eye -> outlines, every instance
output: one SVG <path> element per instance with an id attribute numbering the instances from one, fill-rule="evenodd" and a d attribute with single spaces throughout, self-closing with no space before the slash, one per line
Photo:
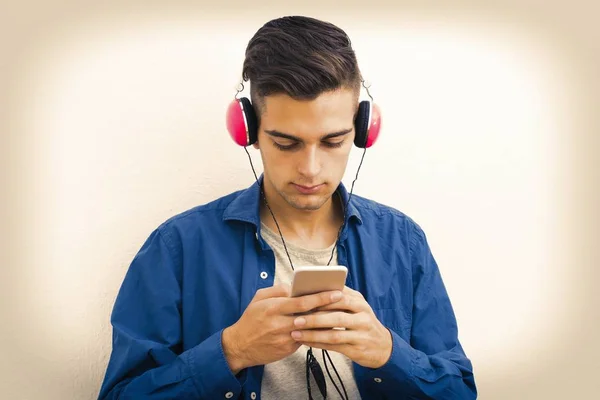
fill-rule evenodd
<path id="1" fill-rule="evenodd" d="M 336 142 L 329 142 L 327 141 L 322 143 L 327 147 L 332 148 L 338 148 L 342 146 L 344 142 L 343 139 L 342 141 Z"/>
<path id="2" fill-rule="evenodd" d="M 274 146 L 280 150 L 283 151 L 287 151 L 292 150 L 297 147 L 298 143 L 296 142 L 286 145 L 281 144 L 275 141 L 273 141 Z"/>

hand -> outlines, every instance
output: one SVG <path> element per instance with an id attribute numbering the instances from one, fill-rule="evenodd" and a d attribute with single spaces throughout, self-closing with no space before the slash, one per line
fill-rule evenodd
<path id="1" fill-rule="evenodd" d="M 363 367 L 378 368 L 384 365 L 391 355 L 392 347 L 392 337 L 390 332 L 377 318 L 373 311 L 360 292 L 344 287 L 342 300 L 319 308 L 312 313 L 295 318 L 294 323 L 296 329 L 290 334 L 298 343 L 317 348 L 335 351 L 343 354 Z M 343 329 L 331 329 L 335 327 Z"/>
<path id="2" fill-rule="evenodd" d="M 325 292 L 293 298 L 289 297 L 291 289 L 286 285 L 277 285 L 272 287 L 258 290 L 251 302 L 237 322 L 223 331 L 222 338 L 222 344 L 227 362 L 234 375 L 246 367 L 266 364 L 282 359 L 295 352 L 302 345 L 291 337 L 290 333 L 294 328 L 294 314 L 307 312 L 322 306 L 330 305 L 342 297 L 342 293 L 338 291 L 332 292 Z"/>

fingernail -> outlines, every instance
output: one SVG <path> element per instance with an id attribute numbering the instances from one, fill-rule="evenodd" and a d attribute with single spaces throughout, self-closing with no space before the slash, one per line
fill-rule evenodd
<path id="1" fill-rule="evenodd" d="M 300 339 L 302 335 L 301 332 L 297 331 L 292 331 L 291 334 L 292 338 L 298 340 L 296 339 Z"/>
<path id="2" fill-rule="evenodd" d="M 307 321 L 303 318 L 301 317 L 294 319 L 294 325 L 297 326 L 303 326 L 306 322 Z"/>
<path id="3" fill-rule="evenodd" d="M 341 299 L 342 297 L 342 293 L 338 291 L 335 291 L 331 296 L 331 300 L 333 301 L 337 301 Z"/>

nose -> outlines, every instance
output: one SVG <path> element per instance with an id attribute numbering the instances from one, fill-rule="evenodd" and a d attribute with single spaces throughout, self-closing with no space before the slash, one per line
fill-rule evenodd
<path id="1" fill-rule="evenodd" d="M 321 163 L 320 158 L 318 152 L 318 146 L 306 146 L 303 152 L 299 154 L 300 158 L 298 166 L 298 172 L 303 176 L 309 178 L 313 178 L 317 176 L 320 172 L 321 168 Z"/>

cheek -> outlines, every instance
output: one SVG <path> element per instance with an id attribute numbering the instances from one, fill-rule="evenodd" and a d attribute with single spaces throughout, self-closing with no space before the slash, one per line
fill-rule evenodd
<path id="1" fill-rule="evenodd" d="M 286 153 L 279 151 L 276 149 L 269 149 L 267 150 L 261 149 L 261 155 L 264 169 L 267 174 L 274 180 L 278 177 L 282 177 L 287 174 L 290 169 L 293 168 L 294 162 L 293 158 L 288 156 L 286 158 Z"/>
<path id="2" fill-rule="evenodd" d="M 346 166 L 349 160 L 350 152 L 351 148 L 347 148 L 342 151 L 336 152 L 330 155 L 330 164 L 331 162 L 333 168 L 338 169 L 344 169 Z"/>
<path id="3" fill-rule="evenodd" d="M 345 147 L 339 149 L 331 150 L 324 149 L 321 153 L 321 164 L 325 167 L 327 171 L 332 170 L 336 170 L 343 169 L 346 165 L 349 159 L 350 149 Z"/>

